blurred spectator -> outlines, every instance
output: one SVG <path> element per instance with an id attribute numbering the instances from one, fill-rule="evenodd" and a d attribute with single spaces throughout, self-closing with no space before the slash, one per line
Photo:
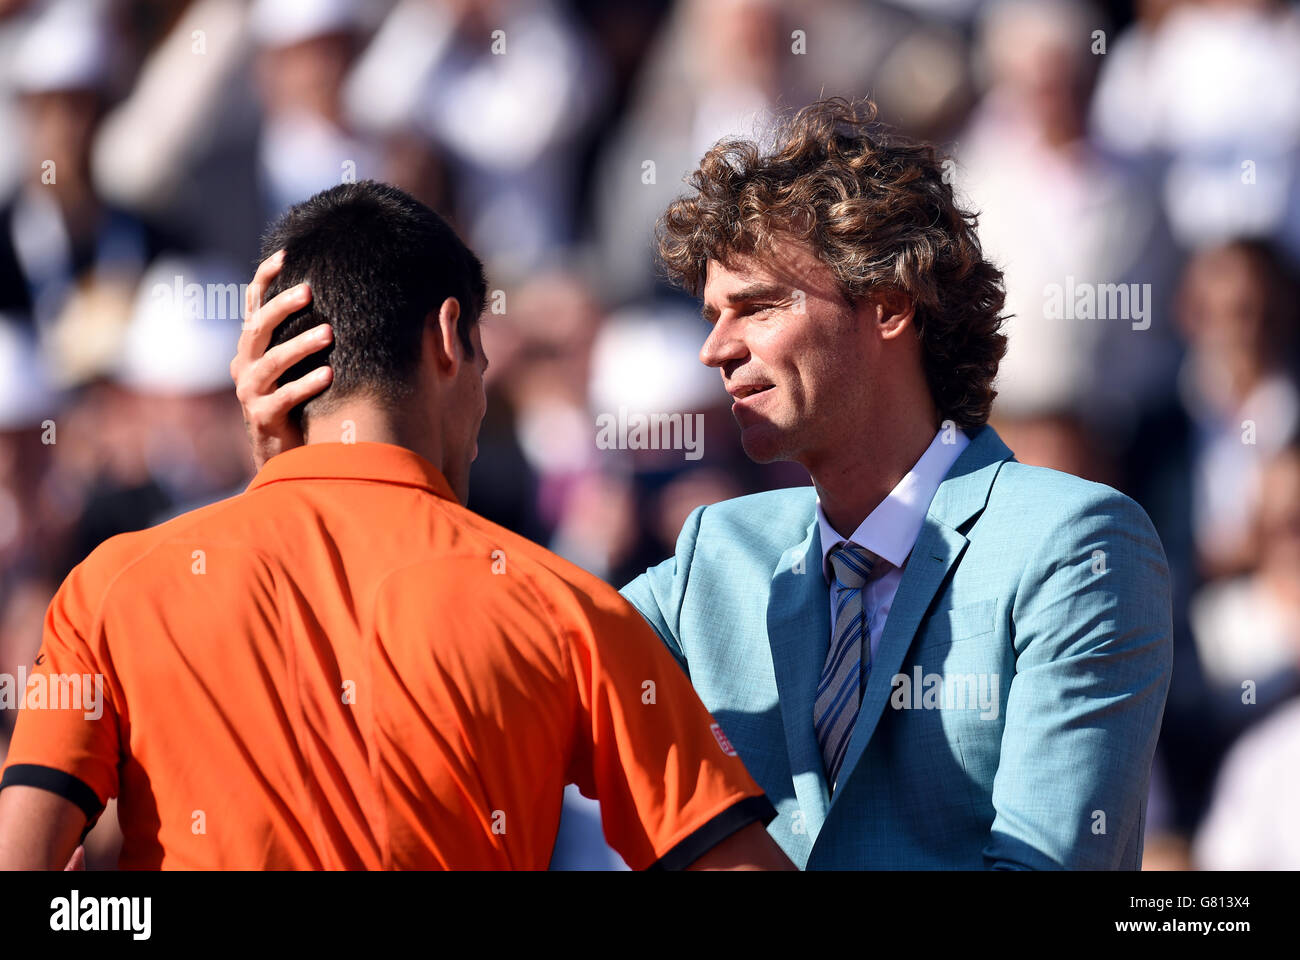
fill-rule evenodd
<path id="1" fill-rule="evenodd" d="M 1300 427 L 1300 399 L 1293 367 L 1296 314 L 1295 288 L 1280 257 L 1268 245 L 1252 241 L 1237 241 L 1199 253 L 1187 267 L 1180 293 L 1179 318 L 1189 349 L 1179 380 L 1180 396 L 1192 432 L 1190 474 L 1192 488 L 1193 528 L 1201 575 L 1210 578 L 1240 573 L 1254 566 L 1258 555 L 1252 521 L 1258 506 L 1262 462 L 1275 455 Z"/>
<path id="2" fill-rule="evenodd" d="M 546 0 L 400 0 L 389 14 L 350 79 L 346 96 L 349 118 L 373 134 L 391 135 L 396 129 L 414 129 L 430 139 L 450 160 L 457 220 L 464 225 L 467 242 L 485 259 L 515 271 L 539 267 L 576 238 L 574 145 L 605 93 L 605 69 L 598 52 L 564 5 Z"/>
<path id="3" fill-rule="evenodd" d="M 1069 410 L 1045 410 L 1034 416 L 1010 417 L 1000 414 L 992 420 L 993 426 L 1021 463 L 1047 467 L 1097 482 L 1115 486 L 1119 484 L 1118 468 L 1108 455 L 1105 446 L 1094 433 L 1085 420 Z"/>
<path id="4" fill-rule="evenodd" d="M 9 196 L 21 180 L 25 152 L 21 126 L 22 122 L 16 100 L 15 79 L 7 65 L 13 63 L 17 51 L 35 13 L 31 0 L 0 0 L 0 63 L 7 66 L 0 68 L 0 198 Z"/>
<path id="5" fill-rule="evenodd" d="M 230 387 L 229 362 L 239 336 L 243 305 L 242 272 L 222 262 L 168 258 L 156 261 L 140 285 L 117 376 L 118 383 L 140 401 L 150 473 L 159 480 L 180 511 L 237 491 L 249 477 L 251 463 L 241 417 Z"/>
<path id="6" fill-rule="evenodd" d="M 1231 709 L 1228 720 L 1232 734 L 1252 723 L 1280 701 L 1300 694 L 1300 447 L 1292 443 L 1263 467 L 1254 521 L 1257 565 L 1251 574 L 1210 583 L 1192 598 L 1191 622 L 1200 660 L 1215 699 Z"/>
<path id="7" fill-rule="evenodd" d="M 684 305 L 673 302 L 632 305 L 608 316 L 593 345 L 586 422 L 589 438 L 597 437 L 597 423 L 631 423 L 628 417 L 661 414 L 680 417 L 681 431 L 666 438 L 679 445 L 664 449 L 662 432 L 649 449 L 633 449 L 633 445 L 595 451 L 600 477 L 582 496 L 575 495 L 569 503 L 553 549 L 565 556 L 585 556 L 612 582 L 623 583 L 671 553 L 683 519 L 706 499 L 688 505 L 681 502 L 681 492 L 729 497 L 741 492 L 747 472 L 737 464 L 735 429 L 729 410 L 730 401 L 716 372 L 699 363 L 699 352 L 706 331 L 697 314 Z M 737 474 L 722 481 L 680 485 L 706 463 L 726 470 L 736 466 Z M 660 538 L 668 524 L 661 519 L 666 509 L 678 522 L 668 540 Z M 607 515 L 603 524 L 591 513 Z"/>
<path id="8" fill-rule="evenodd" d="M 183 236 L 194 237 L 199 247 L 241 264 L 252 264 L 266 213 L 257 176 L 256 151 L 261 119 L 252 78 L 254 57 L 248 37 L 248 3 L 244 0 L 196 0 L 173 9 L 174 21 L 145 56 L 132 89 L 106 117 L 95 147 L 94 173 L 106 196 L 118 204 L 143 212 Z"/>
<path id="9" fill-rule="evenodd" d="M 794 58 L 786 55 L 789 32 L 780 6 L 770 0 L 685 0 L 677 4 L 648 57 L 633 91 L 628 115 L 618 129 L 612 132 L 597 169 L 597 233 L 603 295 L 616 302 L 648 295 L 656 279 L 651 247 L 653 225 L 666 206 L 683 189 L 682 181 L 713 141 L 724 135 L 755 132 L 765 125 L 788 79 Z"/>
<path id="10" fill-rule="evenodd" d="M 1206 675 L 1191 625 L 1191 599 L 1206 580 L 1243 574 L 1259 562 L 1255 525 L 1260 465 L 1279 450 L 1295 429 L 1294 382 L 1288 357 L 1293 300 L 1286 266 L 1269 244 L 1243 240 L 1199 252 L 1185 269 L 1177 299 L 1178 325 L 1188 344 L 1174 391 L 1142 420 L 1126 457 L 1126 489 L 1147 510 L 1161 538 L 1172 572 L 1175 661 L 1161 741 L 1170 787 L 1173 828 L 1189 835 L 1203 815 L 1217 765 L 1240 722 L 1239 694 L 1220 691 Z"/>
<path id="11" fill-rule="evenodd" d="M 489 356 L 490 391 L 510 413 L 508 429 L 530 475 L 535 478 L 535 505 L 540 538 L 548 537 L 558 522 L 576 480 L 592 469 L 595 456 L 593 432 L 587 413 L 587 391 L 592 343 L 601 322 L 600 310 L 583 281 L 573 273 L 542 274 L 518 286 L 502 291 L 504 313 L 488 312 L 483 328 L 484 346 Z M 511 476 L 486 477 L 476 465 L 475 489 L 512 482 Z"/>
<path id="12" fill-rule="evenodd" d="M 63 398 L 55 392 L 30 329 L 6 319 L 0 319 L 0 613 L 0 673 L 14 674 L 18 666 L 29 661 L 39 643 L 44 610 L 63 571 L 56 547 L 66 530 L 67 519 L 52 501 L 49 486 L 50 452 L 59 439 Z M 7 711 L 0 712 L 0 748 L 12 725 L 13 716 Z"/>
<path id="13" fill-rule="evenodd" d="M 1198 868 L 1213 870 L 1300 870 L 1300 772 L 1300 699 L 1292 701 L 1243 737 L 1226 758 L 1215 792 L 1212 807 L 1193 847 L 1193 861 Z"/>
<path id="14" fill-rule="evenodd" d="M 381 158 L 375 144 L 354 132 L 341 100 L 344 81 L 363 45 L 368 5 L 345 0 L 254 0 L 250 13 L 250 29 L 259 49 L 256 67 L 258 84 L 265 114 L 258 150 L 260 183 L 264 194 L 265 219 L 271 220 L 289 206 L 339 182 L 380 177 Z"/>
<path id="15" fill-rule="evenodd" d="M 1300 14 L 1294 5 L 1270 0 L 1147 0 L 1138 4 L 1140 22 L 1117 40 L 1102 60 L 1102 74 L 1092 113 L 1094 127 L 1107 147 L 1152 170 L 1167 215 L 1178 241 L 1187 248 L 1220 243 L 1240 234 L 1272 236 L 1300 256 Z"/>
<path id="16" fill-rule="evenodd" d="M 835 0 L 796 5 L 773 0 L 683 0 L 675 5 L 635 83 L 626 119 L 610 134 L 596 171 L 595 220 L 603 296 L 618 303 L 650 294 L 656 277 L 650 242 L 654 221 L 683 188 L 682 181 L 714 141 L 725 136 L 761 134 L 776 110 L 836 94 L 856 97 L 874 91 L 886 117 L 914 131 L 935 135 L 952 129 L 967 103 L 965 54 L 957 34 L 947 26 L 906 14 L 890 4 Z"/>
<path id="17" fill-rule="evenodd" d="M 1010 344 L 999 373 L 997 409 L 1011 418 L 1069 409 L 1089 420 L 1100 436 L 1112 442 L 1132 429 L 1138 413 L 1168 389 L 1176 360 L 1176 338 L 1166 310 L 1173 255 L 1158 210 L 1140 183 L 1103 157 L 1088 140 L 1084 123 L 1096 59 L 1089 54 L 1088 38 L 1098 19 L 1094 10 L 1082 2 L 1002 0 L 987 7 L 979 34 L 978 61 L 988 90 L 961 142 L 957 172 L 980 217 L 980 235 L 986 253 L 1004 269 Z M 1101 285 L 1122 285 L 1127 294 L 1115 316 Z M 1076 286 L 1094 293 L 1098 310 L 1075 311 Z"/>
<path id="18" fill-rule="evenodd" d="M 1187 840 L 1200 820 L 1222 756 L 1235 738 L 1254 725 L 1263 723 L 1282 703 L 1300 693 L 1300 485 L 1300 449 L 1293 441 L 1265 466 L 1253 524 L 1257 531 L 1258 565 L 1253 574 L 1211 582 L 1192 595 L 1189 612 L 1183 616 L 1176 594 L 1176 621 L 1188 620 L 1194 647 L 1176 635 L 1175 675 L 1162 733 L 1160 757 L 1165 795 L 1160 808 L 1148 814 L 1148 860 L 1173 868 L 1190 866 Z M 1241 798 L 1219 773 L 1217 791 Z"/>
<path id="19" fill-rule="evenodd" d="M 70 298 L 78 288 L 100 284 L 120 287 L 133 284 L 153 256 L 167 245 L 166 239 L 135 216 L 104 201 L 91 178 L 92 141 L 105 107 L 113 43 L 106 4 L 89 0 L 57 0 L 46 7 L 25 32 L 10 67 L 19 97 L 25 135 L 24 176 L 16 194 L 0 208 L 0 309 L 31 318 L 44 336 L 59 323 Z"/>

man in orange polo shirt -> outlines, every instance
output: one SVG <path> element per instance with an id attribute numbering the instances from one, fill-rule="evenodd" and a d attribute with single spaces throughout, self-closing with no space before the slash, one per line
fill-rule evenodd
<path id="1" fill-rule="evenodd" d="M 270 282 L 281 291 L 246 326 L 259 357 L 276 329 L 266 369 L 319 349 L 319 322 L 328 319 L 334 345 L 303 363 L 331 365 L 333 384 L 299 411 L 308 444 L 268 461 L 245 493 L 148 530 L 109 539 L 71 573 L 52 602 L 0 785 L 0 868 L 61 868 L 109 798 L 117 796 L 125 868 L 545 868 L 554 844 L 566 782 L 599 800 L 606 837 L 633 868 L 792 867 L 763 828 L 775 813 L 662 644 L 615 589 L 462 507 L 484 407 L 485 360 L 476 322 L 485 294 L 482 266 L 438 216 L 395 188 L 368 182 L 335 187 L 288 211 L 266 243 L 285 252 L 259 270 L 251 298 Z M 301 377 L 302 363 L 278 379 Z"/>

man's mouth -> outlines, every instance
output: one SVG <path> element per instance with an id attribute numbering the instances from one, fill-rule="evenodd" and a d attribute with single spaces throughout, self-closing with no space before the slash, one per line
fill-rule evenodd
<path id="1" fill-rule="evenodd" d="M 749 385 L 733 386 L 728 390 L 734 401 L 739 401 L 756 394 L 764 392 L 773 388 L 773 384 L 747 384 Z"/>

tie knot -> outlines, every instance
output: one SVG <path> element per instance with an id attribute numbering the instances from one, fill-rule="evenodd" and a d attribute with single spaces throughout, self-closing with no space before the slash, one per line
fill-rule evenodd
<path id="1" fill-rule="evenodd" d="M 869 577 L 875 565 L 880 559 L 876 554 L 856 544 L 849 542 L 838 545 L 830 551 L 829 558 L 837 580 L 842 587 L 852 589 L 860 589 Z"/>

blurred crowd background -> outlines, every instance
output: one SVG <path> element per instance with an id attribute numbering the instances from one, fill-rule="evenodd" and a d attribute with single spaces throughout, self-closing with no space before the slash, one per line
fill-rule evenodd
<path id="1" fill-rule="evenodd" d="M 774 114 L 825 95 L 874 96 L 884 119 L 950 153 L 955 184 L 979 212 L 986 251 L 1006 271 L 1010 341 L 993 422 L 1019 458 L 1112 484 L 1139 500 L 1157 524 L 1174 574 L 1176 663 L 1145 822 L 1147 868 L 1300 868 L 1300 400 L 1295 352 L 1300 224 L 1300 8 L 1261 0 L 1143 0 L 1092 5 L 1072 0 L 375 0 L 0 0 L 0 671 L 14 674 L 37 650 L 45 607 L 64 575 L 102 540 L 241 490 L 252 467 L 228 373 L 261 231 L 285 207 L 346 178 L 396 183 L 448 217 L 487 264 L 492 298 L 483 329 L 490 393 L 470 506 L 618 585 L 669 554 L 683 520 L 696 505 L 808 479 L 797 466 L 755 466 L 743 456 L 717 375 L 696 359 L 706 333 L 696 302 L 662 283 L 650 251 L 653 224 L 708 146 L 724 134 L 762 134 Z M 703 414 L 704 452 L 598 450 L 595 416 L 619 411 Z M 1061 318 L 1047 308 L 1047 290 L 1074 282 L 1135 284 L 1149 293 L 1146 318 Z M 610 865 L 590 806 L 574 800 L 554 866 Z M 94 832 L 91 866 L 113 865 L 112 813 Z M 16 713 L 0 711 L 0 755 Z"/>

